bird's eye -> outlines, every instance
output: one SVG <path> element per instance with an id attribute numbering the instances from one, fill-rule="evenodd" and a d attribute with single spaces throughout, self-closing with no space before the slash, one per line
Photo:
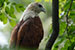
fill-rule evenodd
<path id="1" fill-rule="evenodd" d="M 43 6 L 39 4 L 38 6 L 41 7 Z"/>

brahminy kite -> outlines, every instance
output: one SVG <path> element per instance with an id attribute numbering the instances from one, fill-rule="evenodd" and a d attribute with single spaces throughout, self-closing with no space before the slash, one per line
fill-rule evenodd
<path id="1" fill-rule="evenodd" d="M 43 38 L 44 33 L 42 23 L 40 19 L 38 14 L 41 12 L 45 12 L 45 9 L 43 5 L 37 2 L 35 2 L 28 5 L 28 6 L 22 15 L 20 22 L 15 26 L 11 34 L 10 44 L 10 48 L 13 50 L 19 50 L 21 48 L 23 48 L 25 50 L 25 49 L 28 50 L 29 47 L 30 49 L 30 50 L 35 50 L 39 47 L 39 44 Z M 32 49 L 30 48 L 36 48 L 36 49 Z M 19 49 L 17 49 L 18 47 Z M 15 48 L 16 49 L 14 49 L 14 48 Z"/>

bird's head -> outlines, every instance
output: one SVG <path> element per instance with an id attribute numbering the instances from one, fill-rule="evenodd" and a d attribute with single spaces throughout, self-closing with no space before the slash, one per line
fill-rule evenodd
<path id="1" fill-rule="evenodd" d="M 29 4 L 27 8 L 25 9 L 32 11 L 33 11 L 38 14 L 41 12 L 45 12 L 45 9 L 43 5 L 37 2 L 36 2 Z"/>

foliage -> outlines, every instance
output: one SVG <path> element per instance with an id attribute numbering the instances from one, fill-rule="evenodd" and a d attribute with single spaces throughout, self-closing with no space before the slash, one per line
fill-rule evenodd
<path id="1" fill-rule="evenodd" d="M 69 10 L 70 6 L 72 0 L 66 0 L 62 1 L 64 0 L 59 0 L 59 13 L 60 21 L 59 19 L 60 25 L 60 30 L 58 39 L 57 39 L 55 44 L 54 45 L 52 49 L 55 50 L 59 50 L 57 49 L 62 50 L 74 50 L 75 48 L 74 49 L 75 45 L 75 8 L 74 4 L 75 6 L 75 2 L 74 0 L 71 6 L 71 10 Z M 67 18 L 68 16 L 68 22 L 67 24 L 66 18 L 67 12 L 69 11 Z M 67 27 L 67 25 L 68 25 L 68 26 Z M 69 30 L 66 30 L 67 29 Z M 63 39 L 63 40 L 62 41 L 62 39 Z M 61 47 L 61 45 L 62 45 L 62 46 Z"/>
<path id="2" fill-rule="evenodd" d="M 24 11 L 25 8 L 24 7 L 22 4 L 18 4 L 14 2 L 10 2 L 7 0 L 0 0 L 0 21 L 2 21 L 5 25 L 8 21 L 11 25 L 11 26 L 15 26 L 16 22 L 16 21 L 15 18 L 16 20 L 15 10 L 18 12 Z"/>

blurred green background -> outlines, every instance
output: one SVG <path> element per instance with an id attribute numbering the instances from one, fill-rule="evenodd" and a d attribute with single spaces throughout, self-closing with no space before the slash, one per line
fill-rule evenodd
<path id="1" fill-rule="evenodd" d="M 41 43 L 40 44 L 39 48 L 40 50 L 44 50 L 45 48 L 45 46 L 52 32 L 52 14 L 51 16 L 52 12 L 52 0 L 0 0 L 0 50 L 8 50 L 9 46 L 10 39 L 11 33 L 11 32 L 14 27 L 19 21 L 23 12 L 28 5 L 29 4 L 33 2 L 39 2 L 43 4 L 46 10 L 46 13 L 42 13 L 42 11 L 39 15 L 41 19 L 43 25 L 44 31 L 44 37 Z M 68 23 L 69 21 L 68 26 L 69 24 L 68 28 L 68 32 L 67 34 L 66 27 L 67 27 L 66 20 L 66 15 L 68 11 L 69 7 L 70 9 L 70 4 L 72 0 L 59 0 L 59 19 L 60 17 L 59 22 L 60 26 L 60 30 L 58 38 L 57 38 L 55 43 L 54 44 L 52 48 L 52 50 L 75 50 L 75 0 L 73 0 L 73 1 L 70 12 L 68 14 Z"/>

